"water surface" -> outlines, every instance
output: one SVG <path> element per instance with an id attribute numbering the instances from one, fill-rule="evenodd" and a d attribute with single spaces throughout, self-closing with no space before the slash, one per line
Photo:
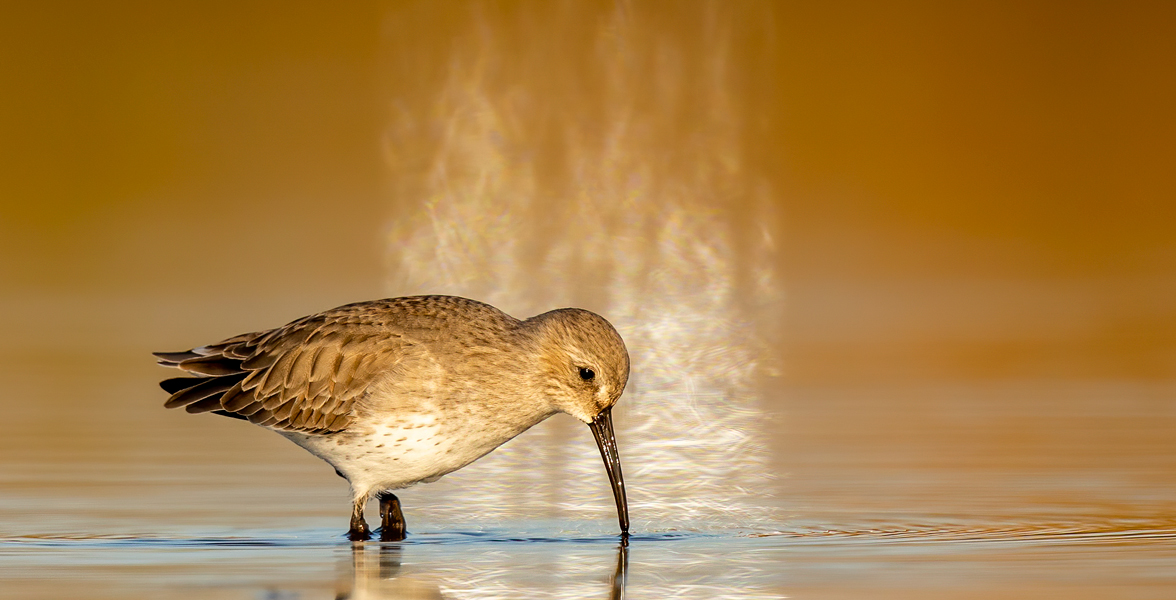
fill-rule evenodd
<path id="1" fill-rule="evenodd" d="M 0 578 L 7 597 L 333 598 L 584 598 L 987 597 L 1166 598 L 1176 586 L 1176 417 L 1171 386 L 1128 382 L 913 385 L 862 388 L 782 387 L 744 426 L 743 436 L 765 442 L 719 449 L 705 440 L 662 438 L 657 427 L 637 427 L 642 404 L 656 406 L 659 392 L 635 390 L 618 419 L 618 436 L 631 492 L 634 533 L 626 545 L 618 538 L 608 485 L 589 433 L 577 423 L 555 417 L 465 470 L 402 493 L 411 535 L 403 544 L 351 543 L 343 539 L 348 511 L 346 486 L 326 466 L 278 436 L 237 421 L 165 411 L 151 383 L 158 374 L 142 357 L 117 356 L 72 362 L 73 378 L 58 378 L 61 360 L 8 361 L 4 374 L 13 390 L 37 401 L 10 405 L 16 427 L 0 441 Z M 685 450 L 663 454 L 732 482 L 726 500 L 718 483 L 671 477 L 640 451 L 657 443 Z M 744 466 L 724 463 L 750 458 L 758 479 Z"/>

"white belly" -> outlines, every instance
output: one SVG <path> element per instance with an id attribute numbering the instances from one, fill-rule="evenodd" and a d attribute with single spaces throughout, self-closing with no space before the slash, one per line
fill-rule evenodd
<path id="1" fill-rule="evenodd" d="M 478 459 L 532 425 L 512 429 L 475 427 L 468 423 L 456 423 L 451 419 L 441 419 L 437 413 L 412 413 L 389 418 L 375 419 L 370 418 L 339 433 L 328 435 L 311 435 L 281 432 L 288 438 L 330 464 L 348 480 L 356 497 L 380 491 L 404 488 L 420 482 L 431 482 Z"/>

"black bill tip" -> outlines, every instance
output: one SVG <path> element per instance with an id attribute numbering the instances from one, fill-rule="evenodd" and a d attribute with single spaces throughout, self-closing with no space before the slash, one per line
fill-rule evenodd
<path id="1" fill-rule="evenodd" d="M 611 407 L 602 411 L 589 425 L 593 433 L 604 462 L 617 506 L 620 529 L 623 537 L 627 538 L 629 529 L 629 521 L 626 496 L 620 460 L 612 424 Z"/>

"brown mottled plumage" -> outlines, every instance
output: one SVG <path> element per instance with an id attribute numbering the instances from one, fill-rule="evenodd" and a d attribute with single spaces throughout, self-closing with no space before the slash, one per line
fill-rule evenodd
<path id="1" fill-rule="evenodd" d="M 604 318 L 581 309 L 560 309 L 520 321 L 486 304 L 452 296 L 414 296 L 350 304 L 296 320 L 277 329 L 246 334 L 185 352 L 156 353 L 160 363 L 195 375 L 164 380 L 160 386 L 172 395 L 164 406 L 236 417 L 275 430 L 329 463 L 351 484 L 355 503 L 350 534 L 353 539 L 366 539 L 369 535 L 361 513 L 372 493 L 380 497 L 385 539 L 402 539 L 404 526 L 397 499 L 390 491 L 438 478 L 473 461 L 558 411 L 569 414 L 591 425 L 612 481 L 623 531 L 627 532 L 627 511 L 610 410 L 622 393 L 629 374 L 629 359 L 621 337 Z"/>

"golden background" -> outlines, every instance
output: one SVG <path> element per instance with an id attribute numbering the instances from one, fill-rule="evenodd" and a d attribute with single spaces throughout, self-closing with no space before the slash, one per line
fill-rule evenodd
<path id="1" fill-rule="evenodd" d="M 775 323 L 786 378 L 870 380 L 893 377 L 1171 377 L 1176 370 L 1176 183 L 1176 110 L 1174 7 L 1167 3 L 933 2 L 501 3 L 86 3 L 4 4 L 0 18 L 0 321 L 5 354 L 49 349 L 188 344 L 280 322 L 342 302 L 386 295 L 435 291 L 390 285 L 391 227 L 428 197 L 439 127 L 460 120 L 470 104 L 440 100 L 456 72 L 471 78 L 456 85 L 486 95 L 506 121 L 487 127 L 527 152 L 530 176 L 548 208 L 527 208 L 537 228 L 576 200 L 574 169 L 621 101 L 644 133 L 617 157 L 619 170 L 656 163 L 656 176 L 666 181 L 692 177 L 701 161 L 722 166 L 722 153 L 739 155 L 730 175 L 740 189 L 692 199 L 735 239 L 735 271 L 748 253 L 737 242 L 765 227 L 775 242 L 767 259 L 784 289 Z M 610 35 L 623 36 L 627 26 L 638 33 L 603 51 Z M 773 210 L 752 212 L 765 197 Z"/>

